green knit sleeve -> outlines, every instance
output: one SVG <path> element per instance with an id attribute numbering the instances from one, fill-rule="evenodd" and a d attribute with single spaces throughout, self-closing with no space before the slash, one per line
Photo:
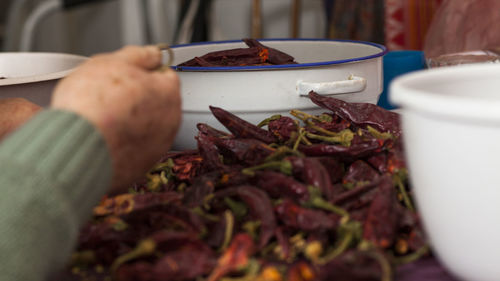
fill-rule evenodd
<path id="1" fill-rule="evenodd" d="M 0 281 L 19 280 L 45 280 L 48 275 L 61 268 L 68 259 L 82 223 L 90 217 L 92 208 L 104 194 L 111 182 L 111 160 L 104 139 L 91 123 L 73 113 L 56 110 L 44 110 L 17 131 L 0 143 Z"/>

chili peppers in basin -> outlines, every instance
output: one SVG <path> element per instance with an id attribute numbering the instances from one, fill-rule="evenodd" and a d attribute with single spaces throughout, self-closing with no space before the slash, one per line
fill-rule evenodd
<path id="1" fill-rule="evenodd" d="M 352 104 L 310 93 L 310 98 L 326 112 L 317 116 L 296 110 L 291 111 L 289 116 L 272 116 L 259 124 L 252 124 L 221 108 L 210 107 L 215 117 L 227 128 L 228 132 L 217 130 L 205 124 L 198 124 L 198 149 L 167 154 L 152 168 L 143 181 L 133 186 L 129 193 L 106 198 L 94 209 L 94 217 L 82 230 L 77 249 L 70 265 L 74 277 L 84 280 L 98 270 L 98 276 L 112 280 L 260 281 L 367 280 L 398 280 L 397 267 L 430 255 L 411 196 L 412 192 L 407 179 L 398 115 L 369 104 Z M 278 62 L 289 62 L 287 55 L 268 49 L 268 59 Z M 263 49 L 262 45 L 250 40 L 245 42 L 252 48 Z"/>

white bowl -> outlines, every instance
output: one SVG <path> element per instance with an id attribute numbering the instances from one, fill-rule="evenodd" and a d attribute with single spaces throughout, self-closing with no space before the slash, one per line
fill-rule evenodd
<path id="1" fill-rule="evenodd" d="M 0 77 L 4 77 L 7 79 L 0 79 L 0 98 L 17 97 L 25 98 L 41 106 L 46 106 L 50 104 L 51 94 L 54 87 L 58 80 L 64 77 L 82 62 L 86 60 L 86 57 L 76 55 L 59 53 L 0 53 Z"/>
<path id="2" fill-rule="evenodd" d="M 390 100 L 401 107 L 404 139 L 411 181 L 419 211 L 434 251 L 446 267 L 459 278 L 470 280 L 500 280 L 500 96 L 500 65 L 469 65 L 450 68 L 439 68 L 408 74 L 394 80 L 390 87 Z"/>
<path id="3" fill-rule="evenodd" d="M 209 110 L 209 105 L 221 107 L 254 124 L 274 114 L 286 114 L 292 109 L 298 109 L 311 113 L 319 113 L 324 111 L 310 101 L 306 95 L 312 87 L 318 92 L 352 102 L 365 102 L 376 103 L 383 89 L 382 72 L 382 57 L 386 52 L 385 46 L 367 42 L 311 39 L 268 39 L 259 41 L 265 45 L 290 54 L 300 64 L 286 65 L 223 67 L 190 67 L 176 68 L 181 81 L 183 119 L 181 127 L 173 147 L 175 149 L 186 149 L 196 147 L 194 136 L 197 134 L 196 123 L 207 123 L 219 129 L 223 128 Z M 174 65 L 213 51 L 247 47 L 242 41 L 223 41 L 173 46 Z M 357 77 L 353 80 L 347 80 L 351 75 Z"/>

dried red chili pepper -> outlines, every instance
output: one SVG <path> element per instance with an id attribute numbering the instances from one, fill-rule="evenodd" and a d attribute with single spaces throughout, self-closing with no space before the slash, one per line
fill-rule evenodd
<path id="1" fill-rule="evenodd" d="M 286 280 L 289 281 L 311 281 L 318 280 L 317 278 L 317 274 L 314 268 L 308 263 L 304 261 L 299 261 L 290 266 L 288 270 Z M 327 280 L 325 279 L 318 279 L 321 280 Z"/>
<path id="2" fill-rule="evenodd" d="M 398 227 L 398 223 L 400 215 L 400 210 L 392 180 L 389 176 L 384 176 L 384 179 L 381 181 L 376 194 L 371 204 L 363 225 L 363 238 L 371 242 L 380 247 L 385 248 L 392 246 L 395 240 Z"/>
<path id="3" fill-rule="evenodd" d="M 323 195 L 330 201 L 334 196 L 332 183 L 328 172 L 318 159 L 309 157 L 297 157 L 291 156 L 286 159 L 291 162 L 293 169 L 292 169 L 294 176 L 300 178 L 304 183 L 318 187 Z"/>
<path id="4" fill-rule="evenodd" d="M 280 142 L 284 142 L 287 141 L 291 137 L 293 133 L 298 131 L 298 126 L 296 122 L 291 118 L 286 116 L 282 116 L 278 119 L 269 121 L 268 125 L 267 123 L 268 130 L 272 133 L 278 138 Z"/>
<path id="5" fill-rule="evenodd" d="M 198 149 L 201 157 L 202 157 L 202 167 L 205 172 L 216 170 L 221 170 L 224 168 L 224 164 L 223 164 L 217 147 L 212 140 L 212 139 L 202 133 L 199 133 L 196 138 L 197 142 Z"/>
<path id="6" fill-rule="evenodd" d="M 265 246 L 273 236 L 277 225 L 272 204 L 266 192 L 256 187 L 246 185 L 248 186 L 240 186 L 222 190 L 216 193 L 216 197 L 222 197 L 235 195 L 245 202 L 245 204 L 249 207 L 250 213 L 254 219 L 260 221 L 260 230 L 258 247 L 259 249 Z"/>
<path id="7" fill-rule="evenodd" d="M 317 157 L 317 160 L 324 166 L 328 173 L 330 177 L 332 184 L 340 182 L 344 174 L 344 170 L 345 170 L 343 163 L 341 163 L 338 159 L 330 157 Z"/>
<path id="8" fill-rule="evenodd" d="M 197 125 L 197 129 L 202 133 L 206 135 L 211 137 L 222 138 L 228 138 L 232 137 L 232 135 L 214 128 L 207 124 L 203 123 L 198 123 Z"/>
<path id="9" fill-rule="evenodd" d="M 257 47 L 263 49 L 267 49 L 269 54 L 268 53 L 268 57 L 267 61 L 272 64 L 276 65 L 287 64 L 295 64 L 298 62 L 295 62 L 293 57 L 283 52 L 273 48 L 268 47 L 262 44 L 256 40 L 254 39 L 246 38 L 242 40 L 250 47 Z"/>
<path id="10" fill-rule="evenodd" d="M 184 62 L 177 65 L 180 70 L 184 67 L 209 66 L 207 67 L 218 66 L 236 66 L 255 65 L 259 65 L 267 62 L 267 56 L 262 56 L 262 48 L 258 47 L 250 47 L 248 48 L 237 48 L 218 51 L 211 52 Z"/>
<path id="11" fill-rule="evenodd" d="M 212 171 L 212 172 L 204 174 L 194 179 L 193 184 L 187 188 L 184 194 L 184 198 L 183 203 L 189 208 L 194 208 L 199 206 L 203 204 L 205 199 L 214 192 L 217 181 L 220 179 L 221 173 L 220 171 Z"/>
<path id="12" fill-rule="evenodd" d="M 231 113 L 223 109 L 218 107 L 210 106 L 210 110 L 217 119 L 223 125 L 235 136 L 239 138 L 253 138 L 261 141 L 267 144 L 269 144 L 277 141 L 277 139 L 272 133 L 246 121 Z"/>
<path id="13" fill-rule="evenodd" d="M 350 165 L 347 171 L 342 180 L 343 185 L 351 189 L 355 187 L 369 183 L 375 180 L 379 177 L 379 173 L 363 160 L 357 160 Z"/>
<path id="14" fill-rule="evenodd" d="M 368 252 L 362 251 L 351 250 L 346 252 L 339 257 L 332 260 L 328 263 L 320 266 L 318 270 L 318 280 L 351 280 L 368 281 L 391 280 L 392 272 L 385 272 L 383 271 L 388 269 L 381 268 L 381 263 Z M 385 273 L 385 277 L 390 279 L 383 279 Z"/>
<path id="15" fill-rule="evenodd" d="M 266 170 L 262 171 L 258 171 L 253 179 L 256 185 L 264 190 L 271 196 L 275 198 L 291 198 L 299 202 L 305 202 L 309 201 L 309 192 L 307 186 L 291 177 L 279 172 L 269 171 Z"/>
<path id="16" fill-rule="evenodd" d="M 383 132 L 391 132 L 397 136 L 401 136 L 401 131 L 399 118 L 399 114 L 389 111 L 370 103 L 348 103 L 344 101 L 330 97 L 322 96 L 312 91 L 308 94 L 311 101 L 323 108 L 329 109 L 335 114 L 348 121 L 359 126 L 365 127 L 369 125 L 374 127 Z"/>
<path id="17" fill-rule="evenodd" d="M 333 144 L 324 144 L 324 143 L 308 145 L 300 145 L 298 150 L 308 156 L 331 156 L 335 157 L 344 161 L 351 161 L 372 155 L 382 149 L 384 143 L 380 143 L 377 139 L 373 139 L 364 142 L 354 143 L 349 146 L 345 146 Z"/>
<path id="18" fill-rule="evenodd" d="M 289 199 L 285 199 L 275 206 L 276 213 L 281 222 L 282 222 L 287 226 L 306 231 L 314 231 L 327 230 L 335 228 L 339 222 L 340 216 L 323 213 L 323 211 L 304 208 L 296 204 Z"/>
<path id="19" fill-rule="evenodd" d="M 207 279 L 207 281 L 216 281 L 225 275 L 231 272 L 236 271 L 248 265 L 249 259 L 254 252 L 255 248 L 254 243 L 252 239 L 248 234 L 244 233 L 238 233 L 233 239 L 230 246 L 218 260 L 215 268 L 212 272 Z"/>
<path id="20" fill-rule="evenodd" d="M 266 144 L 259 140 L 253 139 L 224 139 L 215 139 L 213 140 L 215 144 L 219 149 L 224 156 L 229 159 L 234 159 L 238 163 L 244 163 L 248 165 L 252 165 L 260 163 L 270 155 L 275 152 L 275 149 Z"/>

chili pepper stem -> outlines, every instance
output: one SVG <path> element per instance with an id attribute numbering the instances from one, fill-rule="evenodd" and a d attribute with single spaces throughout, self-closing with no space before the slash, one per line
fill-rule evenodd
<path id="1" fill-rule="evenodd" d="M 344 217 L 348 217 L 349 213 L 345 210 L 342 208 L 332 204 L 328 202 L 322 198 L 317 196 L 316 196 L 312 198 L 311 197 L 310 203 L 312 206 L 321 209 L 327 210 Z"/>
<path id="2" fill-rule="evenodd" d="M 421 247 L 414 252 L 410 254 L 404 256 L 398 257 L 393 257 L 393 262 L 398 265 L 406 264 L 409 263 L 413 262 L 417 260 L 429 252 L 429 250 L 430 250 L 428 245 L 425 245 Z"/>
<path id="3" fill-rule="evenodd" d="M 255 171 L 265 169 L 278 169 L 283 173 L 290 175 L 292 174 L 292 166 L 290 162 L 285 160 L 281 161 L 272 161 L 255 166 L 243 169 L 242 173 L 246 175 L 253 176 Z"/>
<path id="4" fill-rule="evenodd" d="M 392 281 L 392 270 L 391 265 L 388 260 L 386 256 L 377 251 L 370 251 L 369 253 L 371 257 L 375 259 L 379 264 L 382 272 L 381 281 Z"/>
<path id="5" fill-rule="evenodd" d="M 398 187 L 399 192 L 401 195 L 403 199 L 403 201 L 405 205 L 410 211 L 415 212 L 415 209 L 408 194 L 404 185 L 401 179 L 398 175 L 394 175 L 394 177 L 393 178 L 396 183 Z"/>
<path id="6" fill-rule="evenodd" d="M 303 121 L 305 121 L 309 119 L 313 119 L 321 122 L 322 120 L 318 117 L 304 112 L 296 109 L 294 109 L 290 111 L 290 114 Z"/>
<path id="7" fill-rule="evenodd" d="M 233 232 L 234 224 L 234 217 L 231 211 L 227 210 L 224 212 L 224 216 L 226 221 L 226 225 L 224 237 L 224 240 L 221 247 L 221 252 L 225 251 L 229 245 L 231 241 Z"/>
<path id="8" fill-rule="evenodd" d="M 354 235 L 352 232 L 348 232 L 342 239 L 335 248 L 324 256 L 323 257 L 319 257 L 315 262 L 320 265 L 325 264 L 337 257 L 345 251 L 349 246 L 353 240 L 354 239 Z"/>
<path id="9" fill-rule="evenodd" d="M 152 255 L 155 251 L 156 247 L 156 242 L 151 239 L 146 239 L 139 242 L 139 244 L 134 249 L 118 257 L 113 263 L 111 267 L 111 272 L 115 272 L 121 265 L 129 261 L 140 257 Z"/>

